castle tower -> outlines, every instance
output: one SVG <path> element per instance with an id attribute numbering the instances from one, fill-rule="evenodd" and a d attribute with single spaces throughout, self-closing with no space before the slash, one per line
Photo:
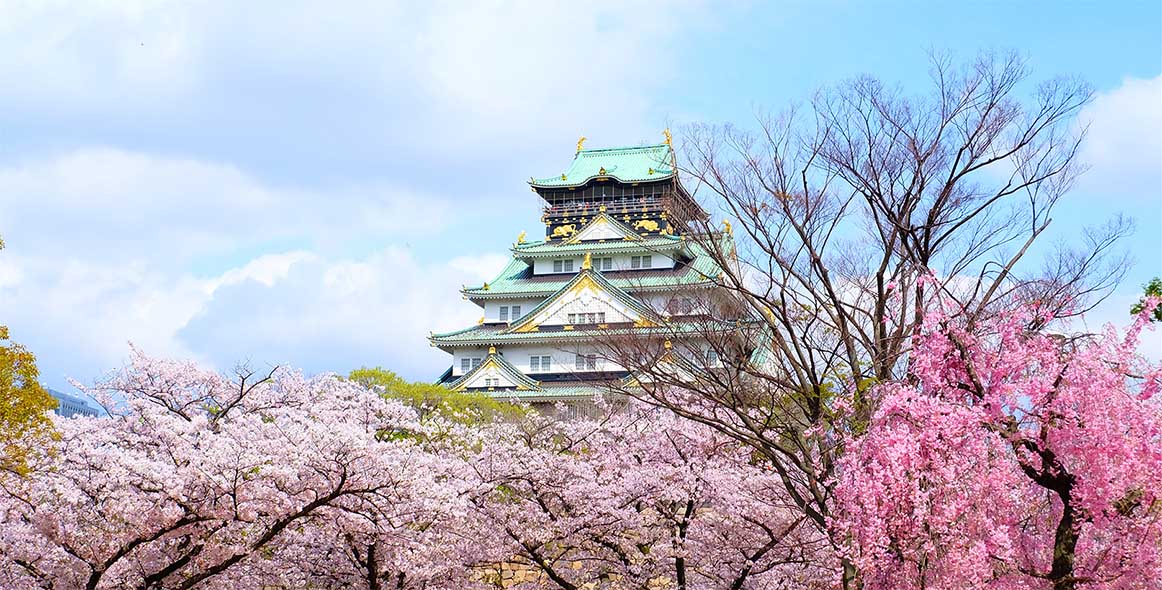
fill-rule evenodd
<path id="1" fill-rule="evenodd" d="M 511 249 L 513 258 L 493 281 L 461 291 L 466 299 L 483 308 L 483 317 L 476 326 L 429 337 L 432 345 L 452 354 L 452 365 L 439 381 L 455 390 L 477 391 L 505 399 L 515 398 L 536 405 L 563 401 L 583 405 L 613 380 L 633 377 L 602 353 L 599 342 L 612 336 L 674 334 L 674 327 L 706 317 L 711 307 L 711 290 L 721 271 L 696 241 L 686 239 L 692 220 L 706 220 L 706 214 L 681 185 L 667 131 L 665 143 L 638 147 L 583 149 L 582 138 L 570 166 L 561 174 L 528 181 L 543 202 L 544 240 L 526 240 L 523 231 Z M 693 341 L 681 346 L 697 362 L 717 363 L 716 355 Z M 732 248 L 728 231 L 718 238 Z"/>

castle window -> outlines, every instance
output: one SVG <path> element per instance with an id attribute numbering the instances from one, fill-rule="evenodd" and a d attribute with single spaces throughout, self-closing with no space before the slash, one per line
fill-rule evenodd
<path id="1" fill-rule="evenodd" d="M 563 261 L 559 260 L 553 260 L 553 272 L 563 272 Z"/>
<path id="2" fill-rule="evenodd" d="M 499 320 L 503 322 L 508 321 L 509 313 L 509 306 L 501 306 L 499 309 Z"/>
<path id="3" fill-rule="evenodd" d="M 543 372 L 551 370 L 551 357 L 548 355 L 534 355 L 530 357 L 530 371 L 541 371 Z"/>
<path id="4" fill-rule="evenodd" d="M 642 256 L 631 256 L 631 269 L 647 268 L 651 268 L 652 264 L 652 255 L 646 255 Z"/>
<path id="5" fill-rule="evenodd" d="M 719 360 L 717 351 L 713 349 L 708 349 L 706 352 L 706 365 L 709 367 L 713 367 L 718 365 Z"/>
<path id="6" fill-rule="evenodd" d="M 609 257 L 604 258 L 595 259 L 594 264 L 595 268 L 599 268 L 600 270 L 605 271 L 612 270 L 612 265 L 613 259 Z"/>
<path id="7" fill-rule="evenodd" d="M 481 364 L 482 360 L 481 358 L 470 358 L 466 357 L 461 359 L 461 368 L 462 372 L 466 373 L 471 370 L 475 368 Z"/>
<path id="8" fill-rule="evenodd" d="M 563 267 L 565 272 L 573 272 L 573 259 L 563 260 Z"/>
<path id="9" fill-rule="evenodd" d="M 568 324 L 573 325 L 571 324 L 576 324 L 577 314 L 573 313 L 567 314 Z"/>
<path id="10" fill-rule="evenodd" d="M 596 370 L 597 366 L 597 356 L 594 354 L 585 355 L 577 354 L 575 358 L 575 366 L 576 370 Z"/>
<path id="11" fill-rule="evenodd" d="M 521 306 L 517 305 L 511 306 L 512 319 L 515 321 L 521 317 Z"/>

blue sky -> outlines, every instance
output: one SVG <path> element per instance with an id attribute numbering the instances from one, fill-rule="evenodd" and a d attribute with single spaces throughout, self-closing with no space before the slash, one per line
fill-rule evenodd
<path id="1" fill-rule="evenodd" d="M 195 358 L 225 369 L 237 362 L 286 363 L 318 372 L 378 363 L 417 379 L 435 377 L 446 365 L 446 355 L 427 346 L 426 333 L 471 324 L 480 311 L 459 297 L 458 286 L 491 278 L 518 232 L 538 232 L 539 203 L 524 183 L 529 176 L 551 175 L 566 166 L 580 134 L 596 146 L 658 141 L 662 129 L 699 121 L 750 124 L 755 114 L 805 100 L 819 87 L 867 72 L 914 92 L 925 88 L 928 50 L 949 51 L 966 60 L 981 50 L 1017 50 L 1027 58 L 1035 79 L 1076 75 L 1094 85 L 1098 98 L 1082 117 L 1092 125 L 1083 156 L 1092 168 L 1057 213 L 1050 239 L 1068 241 L 1085 226 L 1120 212 L 1136 217 L 1139 230 L 1126 245 L 1136 256 L 1125 285 L 1091 321 L 1118 318 L 1142 282 L 1162 271 L 1162 10 L 1158 2 L 975 2 L 957 6 L 923 2 L 641 3 L 355 3 L 0 2 L 0 232 L 9 247 L 0 254 L 0 319 L 39 356 L 45 382 L 61 388 L 70 377 L 87 383 L 124 361 L 129 341 L 150 353 Z"/>

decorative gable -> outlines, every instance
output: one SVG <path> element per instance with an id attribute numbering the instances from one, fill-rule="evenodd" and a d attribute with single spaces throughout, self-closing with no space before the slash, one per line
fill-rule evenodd
<path id="1" fill-rule="evenodd" d="M 540 388 L 538 382 L 528 377 L 497 353 L 495 347 L 490 347 L 487 358 L 478 366 L 449 385 L 452 390 L 459 391 L 470 389 L 499 390 L 509 389 L 524 390 L 531 390 Z"/>
<path id="2" fill-rule="evenodd" d="M 537 331 L 543 326 L 561 327 L 568 330 L 575 324 L 617 324 L 632 323 L 637 326 L 657 326 L 661 321 L 653 310 L 623 290 L 613 285 L 598 272 L 586 267 L 576 277 L 530 312 L 518 322 L 512 325 L 508 331 L 517 333 Z"/>
<path id="3" fill-rule="evenodd" d="M 567 240 L 565 244 L 573 244 L 588 241 L 627 240 L 640 240 L 641 236 L 632 228 L 607 214 L 603 207 L 601 212 L 597 215 L 579 231 Z"/>

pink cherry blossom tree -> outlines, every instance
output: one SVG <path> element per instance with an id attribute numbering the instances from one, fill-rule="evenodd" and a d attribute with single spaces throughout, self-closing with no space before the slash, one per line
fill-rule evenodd
<path id="1" fill-rule="evenodd" d="M 482 487 L 474 502 L 484 525 L 509 552 L 537 574 L 512 587 L 578 589 L 590 584 L 643 589 L 661 580 L 675 588 L 739 588 L 816 587 L 817 580 L 829 579 L 817 565 L 832 558 L 826 540 L 797 518 L 777 479 L 741 445 L 705 427 L 686 422 L 665 411 L 631 408 L 599 420 L 564 423 L 532 420 L 486 434 L 491 437 L 474 463 Z"/>
<path id="2" fill-rule="evenodd" d="M 454 507 L 455 492 L 444 491 L 438 457 L 420 451 L 412 432 L 419 428 L 413 412 L 332 375 L 309 378 L 280 368 L 261 375 L 245 370 L 232 379 L 187 363 L 149 359 L 135 351 L 130 366 L 93 390 L 107 404 L 109 418 L 57 420 L 60 438 L 31 477 L 4 480 L 0 503 L 0 586 L 7 588 L 138 588 L 251 587 L 264 583 L 275 562 L 312 544 L 295 542 L 338 533 L 339 543 L 377 548 L 386 560 L 402 561 L 403 552 L 423 565 L 425 544 L 419 530 L 436 518 L 434 513 Z M 284 558 L 278 561 L 288 579 L 307 575 Z M 314 551 L 301 559 L 309 563 L 320 554 Z"/>
<path id="3" fill-rule="evenodd" d="M 1137 337 L 1158 302 L 1154 297 L 1123 336 L 1110 329 L 1098 335 L 1069 339 L 1026 329 L 1047 319 L 1018 311 L 970 328 L 938 310 L 930 315 L 910 363 L 911 381 L 877 388 L 879 406 L 865 433 L 853 437 L 841 465 L 836 495 L 842 508 L 833 522 L 837 534 L 848 540 L 851 559 L 859 565 L 865 589 L 941 588 L 1052 589 L 1097 588 L 1158 588 L 1162 577 L 1162 423 L 1162 368 L 1136 354 Z"/>

